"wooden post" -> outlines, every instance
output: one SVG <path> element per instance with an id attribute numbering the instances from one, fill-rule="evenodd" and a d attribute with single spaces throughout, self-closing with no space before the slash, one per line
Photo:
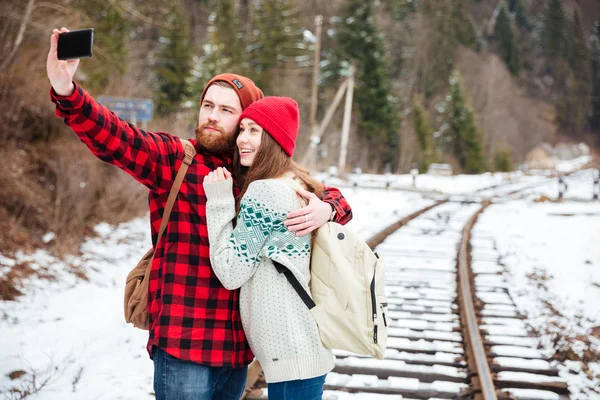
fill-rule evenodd
<path id="1" fill-rule="evenodd" d="M 310 162 L 313 157 L 316 160 L 317 147 L 320 142 L 322 136 L 327 127 L 331 121 L 336 110 L 345 92 L 348 85 L 348 80 L 344 80 L 338 89 L 335 95 L 332 103 L 326 112 L 326 114 L 318 128 L 315 136 L 312 136 L 309 148 L 305 154 L 302 164 L 310 169 Z"/>
<path id="2" fill-rule="evenodd" d="M 597 170 L 597 175 L 594 177 L 593 182 L 593 200 L 599 200 L 600 194 L 600 170 Z"/>
<path id="3" fill-rule="evenodd" d="M 328 109 L 324 118 L 317 132 L 316 143 L 320 142 L 320 138 L 321 138 L 325 130 L 329 124 L 348 86 L 348 80 L 344 80 L 338 89 L 335 95 L 332 103 Z"/>
<path id="4" fill-rule="evenodd" d="M 348 82 L 348 86 L 346 94 L 345 106 L 342 130 L 342 134 L 340 148 L 340 152 L 338 166 L 338 173 L 342 176 L 345 172 L 347 154 L 347 148 L 349 137 L 351 119 L 352 103 L 353 99 L 355 66 L 353 61 L 350 67 Z"/>

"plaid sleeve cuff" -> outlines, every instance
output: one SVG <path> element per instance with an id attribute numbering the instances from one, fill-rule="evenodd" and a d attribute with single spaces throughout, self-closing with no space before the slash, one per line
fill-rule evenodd
<path id="1" fill-rule="evenodd" d="M 83 108 L 85 101 L 86 96 L 90 96 L 75 82 L 73 82 L 75 88 L 73 92 L 70 96 L 60 96 L 55 92 L 53 88 L 50 89 L 50 93 L 51 101 L 56 105 L 57 109 L 57 115 L 63 117 L 71 111 L 76 110 Z"/>
<path id="2" fill-rule="evenodd" d="M 323 201 L 330 205 L 332 209 L 332 214 L 333 218 L 332 219 L 330 215 L 330 221 L 334 221 L 337 222 L 338 218 L 336 217 L 344 215 L 346 210 L 344 210 L 343 206 L 337 201 L 333 200 L 325 199 Z"/>
<path id="3" fill-rule="evenodd" d="M 336 211 L 331 220 L 340 224 L 344 225 L 352 219 L 352 210 L 350 206 L 337 188 L 324 186 L 324 196 L 323 201 L 327 203 Z"/>

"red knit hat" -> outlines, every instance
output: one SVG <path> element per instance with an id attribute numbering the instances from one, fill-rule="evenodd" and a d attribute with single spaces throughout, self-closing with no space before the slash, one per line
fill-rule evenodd
<path id="1" fill-rule="evenodd" d="M 282 148 L 292 158 L 298 133 L 299 125 L 299 110 L 297 102 L 291 98 L 270 96 L 262 99 L 253 103 L 242 112 L 239 121 L 245 118 L 251 119 L 264 129 Z"/>
<path id="2" fill-rule="evenodd" d="M 236 92 L 240 100 L 241 105 L 243 109 L 247 108 L 252 103 L 264 97 L 263 92 L 254 83 L 251 79 L 240 75 L 226 73 L 224 74 L 217 75 L 212 78 L 205 87 L 201 96 L 200 102 L 201 104 L 208 89 L 214 82 L 223 81 L 229 84 Z"/>

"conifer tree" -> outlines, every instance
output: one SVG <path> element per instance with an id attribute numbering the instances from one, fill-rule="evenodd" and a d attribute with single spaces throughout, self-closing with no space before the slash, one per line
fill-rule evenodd
<path id="1" fill-rule="evenodd" d="M 567 51 L 564 55 L 565 73 L 559 76 L 558 84 L 560 95 L 557 107 L 557 120 L 561 129 L 570 134 L 582 134 L 588 122 L 592 103 L 591 97 L 592 93 L 592 86 L 590 57 L 586 43 L 585 32 L 579 15 L 575 12 L 572 19 L 568 20 L 566 35 Z"/>
<path id="2" fill-rule="evenodd" d="M 591 100 L 592 106 L 591 118 L 590 119 L 591 126 L 597 133 L 597 137 L 600 144 L 600 25 L 596 24 L 594 35 L 591 35 L 589 49 L 590 47 L 591 66 L 592 88 Z"/>
<path id="3" fill-rule="evenodd" d="M 157 114 L 166 115 L 178 111 L 181 103 L 188 94 L 188 79 L 190 72 L 191 60 L 190 37 L 189 22 L 181 4 L 175 2 L 170 5 L 169 10 L 165 18 L 166 24 L 172 28 L 162 28 L 158 51 L 153 69 L 156 79 L 155 97 Z"/>
<path id="4" fill-rule="evenodd" d="M 412 114 L 415 134 L 419 145 L 419 158 L 421 170 L 427 170 L 432 160 L 432 137 L 433 131 L 429 123 L 427 114 L 420 103 L 416 102 L 414 106 Z"/>
<path id="5" fill-rule="evenodd" d="M 585 32 L 579 14 L 575 12 L 572 19 L 566 17 L 561 0 L 550 0 L 545 8 L 543 20 L 544 24 L 541 39 L 543 52 L 547 62 L 547 71 L 555 78 L 558 97 L 556 101 L 557 113 L 556 117 L 560 130 L 566 133 L 574 135 L 583 133 L 591 111 L 591 102 L 592 82 L 590 60 L 586 43 Z"/>
<path id="6" fill-rule="evenodd" d="M 106 87 L 110 78 L 125 72 L 127 67 L 128 51 L 127 47 L 129 34 L 132 27 L 132 23 L 121 15 L 123 14 L 117 10 L 112 6 L 107 6 L 105 1 L 99 0 L 77 0 L 73 2 L 72 6 L 86 11 L 87 15 L 92 19 L 91 25 L 93 26 L 95 31 L 94 44 L 97 49 L 101 49 L 102 54 L 101 63 L 97 57 L 92 58 L 86 68 L 89 78 L 86 87 L 91 90 L 101 90 Z"/>
<path id="7" fill-rule="evenodd" d="M 479 44 L 477 38 L 477 32 L 471 15 L 465 0 L 458 0 L 452 2 L 450 17 L 451 27 L 451 34 L 455 35 L 457 42 L 465 46 L 474 48 L 478 50 L 479 48 Z"/>
<path id="8" fill-rule="evenodd" d="M 299 9 L 296 0 L 265 0 L 258 3 L 254 2 L 252 32 L 245 53 L 250 73 L 254 81 L 266 93 L 274 93 L 273 85 L 275 74 L 283 70 L 287 67 L 310 67 L 312 59 L 303 37 L 303 33 L 299 17 Z"/>
<path id="9" fill-rule="evenodd" d="M 235 7 L 235 0 L 223 0 L 218 2 L 216 9 L 209 17 L 209 43 L 204 47 L 206 56 L 201 61 L 195 74 L 198 78 L 194 87 L 194 95 L 199 95 L 203 89 L 207 81 L 214 75 L 227 71 L 243 74 L 247 69 L 247 65 L 244 65 L 244 36 L 242 31 L 243 27 Z"/>
<path id="10" fill-rule="evenodd" d="M 503 148 L 505 149 L 500 149 L 495 152 L 494 157 L 494 163 L 495 171 L 502 172 L 509 172 L 513 170 L 513 166 L 511 154 L 510 150 Z"/>
<path id="11" fill-rule="evenodd" d="M 383 2 L 391 14 L 392 18 L 398 21 L 402 21 L 410 15 L 416 12 L 421 5 L 421 0 L 384 0 Z"/>
<path id="12" fill-rule="evenodd" d="M 521 69 L 521 60 L 519 52 L 518 40 L 516 30 L 513 25 L 508 12 L 503 2 L 500 2 L 499 9 L 494 28 L 494 38 L 498 41 L 500 54 L 507 65 L 512 74 L 518 77 Z"/>
<path id="13" fill-rule="evenodd" d="M 394 162 L 397 152 L 398 129 L 399 125 L 394 99 L 390 90 L 391 81 L 387 73 L 387 59 L 382 39 L 373 19 L 373 3 L 360 0 L 349 0 L 343 9 L 341 15 L 341 23 L 337 26 L 335 36 L 338 45 L 336 59 L 338 71 L 342 68 L 343 62 L 354 62 L 356 66 L 356 82 L 354 96 L 354 103 L 359 115 L 358 132 L 368 140 L 372 156 L 380 160 L 381 165 Z"/>
<path id="14" fill-rule="evenodd" d="M 570 58 L 571 56 L 570 64 L 576 78 L 576 86 L 575 90 L 572 94 L 573 107 L 576 111 L 573 123 L 576 132 L 583 132 L 588 121 L 591 110 L 591 99 L 593 83 L 591 73 L 592 75 L 590 59 L 591 58 L 587 44 L 587 36 L 582 21 L 578 12 L 575 12 L 571 23 L 572 37 Z"/>
<path id="15" fill-rule="evenodd" d="M 525 7 L 522 0 L 508 0 L 507 2 L 510 13 L 514 16 L 515 21 L 518 27 L 522 29 L 527 31 L 531 28 L 530 24 Z"/>
<path id="16" fill-rule="evenodd" d="M 465 173 L 479 173 L 484 171 L 485 165 L 483 151 L 482 136 L 477 127 L 472 109 L 468 106 L 462 88 L 459 74 L 455 70 L 450 79 L 450 89 L 447 113 L 447 120 L 449 128 L 446 135 L 450 135 L 453 153 Z"/>
<path id="17" fill-rule="evenodd" d="M 478 49 L 479 43 L 477 33 L 471 15 L 463 0 L 427 0 L 422 3 L 422 11 L 425 21 L 431 32 L 429 50 L 427 57 L 427 63 L 421 66 L 419 73 L 419 83 L 416 89 L 428 97 L 446 90 L 449 76 L 454 66 L 454 59 L 457 49 L 460 44 Z"/>
<path id="18" fill-rule="evenodd" d="M 590 75 L 589 68 L 589 56 L 585 30 L 578 12 L 574 12 L 573 18 L 568 25 L 570 33 L 567 35 L 568 47 L 567 57 L 570 65 L 578 77 L 588 80 Z"/>
<path id="19" fill-rule="evenodd" d="M 567 29 L 567 23 L 562 4 L 562 0 L 550 0 L 545 7 L 543 15 L 543 28 L 541 36 L 542 51 L 548 63 L 548 68 L 550 72 L 556 72 L 560 69 L 560 65 L 567 50 L 567 43 L 565 37 L 565 33 Z"/>

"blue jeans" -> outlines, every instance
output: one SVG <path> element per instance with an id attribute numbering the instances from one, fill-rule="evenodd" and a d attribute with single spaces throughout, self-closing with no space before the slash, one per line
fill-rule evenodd
<path id="1" fill-rule="evenodd" d="M 157 400 L 239 400 L 244 391 L 247 374 L 247 367 L 238 368 L 222 367 L 211 367 L 178 359 L 156 347 L 153 351 L 154 371 L 154 392 Z"/>
<path id="2" fill-rule="evenodd" d="M 268 396 L 269 400 L 321 400 L 326 376 L 327 374 L 321 376 L 309 379 L 280 382 L 268 384 Z"/>

